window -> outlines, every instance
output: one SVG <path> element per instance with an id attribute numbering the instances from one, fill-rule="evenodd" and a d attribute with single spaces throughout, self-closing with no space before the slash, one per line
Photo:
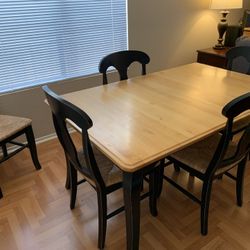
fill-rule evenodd
<path id="1" fill-rule="evenodd" d="M 6 92 L 50 82 L 97 73 L 100 59 L 104 56 L 115 51 L 127 49 L 127 29 L 126 0 L 10 0 L 0 0 L 0 93 Z"/>

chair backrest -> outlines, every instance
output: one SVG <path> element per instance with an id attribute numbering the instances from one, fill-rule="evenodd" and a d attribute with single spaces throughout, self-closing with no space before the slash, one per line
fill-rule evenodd
<path id="1" fill-rule="evenodd" d="M 212 160 L 209 165 L 206 173 L 210 174 L 217 170 L 216 169 L 231 165 L 235 165 L 241 161 L 246 157 L 247 157 L 250 151 L 250 118 L 248 125 L 244 129 L 237 133 L 233 132 L 233 124 L 236 117 L 242 113 L 250 110 L 250 92 L 245 94 L 234 99 L 224 106 L 222 113 L 227 119 L 226 125 L 222 132 L 222 136 L 216 150 Z M 227 154 L 229 147 L 232 142 L 234 136 L 237 136 L 235 151 L 232 152 L 232 154 L 228 155 Z"/>
<path id="2" fill-rule="evenodd" d="M 146 75 L 146 64 L 148 64 L 150 60 L 149 56 L 145 53 L 141 51 L 131 50 L 127 50 L 125 51 L 121 51 L 110 54 L 106 56 L 100 61 L 99 66 L 99 72 L 103 74 L 103 84 L 107 84 L 108 83 L 107 78 L 107 69 L 111 66 L 115 67 L 117 71 L 118 71 L 120 76 L 120 80 L 123 80 L 128 79 L 127 72 L 127 70 L 131 63 L 135 62 L 139 62 L 142 66 L 142 75 Z"/>
<path id="3" fill-rule="evenodd" d="M 242 46 L 238 47 L 234 47 L 229 50 L 226 54 L 227 64 L 227 69 L 230 70 L 242 73 L 249 74 L 250 74 L 250 47 L 248 46 Z"/>
<path id="4" fill-rule="evenodd" d="M 95 185 L 99 185 L 103 188 L 105 185 L 96 162 L 91 144 L 89 138 L 88 133 L 88 129 L 92 127 L 93 123 L 89 116 L 82 110 L 75 106 L 71 103 L 65 100 L 49 89 L 47 85 L 42 87 L 46 95 L 47 100 L 51 109 L 54 126 L 59 140 L 64 150 L 66 156 L 70 163 L 89 179 L 93 181 Z M 82 150 L 85 158 L 86 166 L 84 166 L 80 163 L 75 145 L 68 131 L 67 126 L 67 120 L 72 122 L 81 129 L 82 141 Z"/>

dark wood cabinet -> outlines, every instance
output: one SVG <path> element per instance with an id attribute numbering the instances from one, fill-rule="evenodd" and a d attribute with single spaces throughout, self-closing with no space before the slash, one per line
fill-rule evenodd
<path id="1" fill-rule="evenodd" d="M 212 48 L 197 50 L 197 62 L 213 66 L 222 68 L 226 68 L 226 58 L 225 56 L 226 52 L 230 49 L 228 46 L 227 48 L 220 50 L 216 50 Z"/>

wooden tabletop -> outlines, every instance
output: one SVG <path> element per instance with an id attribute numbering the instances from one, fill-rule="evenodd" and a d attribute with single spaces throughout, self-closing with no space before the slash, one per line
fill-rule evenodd
<path id="1" fill-rule="evenodd" d="M 224 126 L 226 119 L 222 116 L 221 111 L 224 105 L 234 98 L 250 91 L 250 76 L 228 71 L 199 63 L 194 63 L 178 67 L 102 86 L 82 90 L 64 95 L 64 98 L 87 112 L 93 121 L 94 125 L 89 131 L 90 137 L 100 150 L 125 172 L 133 172 L 175 151 L 211 134 Z"/>

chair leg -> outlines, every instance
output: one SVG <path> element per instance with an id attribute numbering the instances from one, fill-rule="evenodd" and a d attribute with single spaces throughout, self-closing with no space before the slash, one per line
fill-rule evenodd
<path id="1" fill-rule="evenodd" d="M 207 180 L 209 181 L 204 181 L 202 190 L 201 201 L 201 234 L 203 235 L 207 235 L 208 229 L 208 220 L 209 206 L 211 193 L 212 185 L 212 180 Z"/>
<path id="2" fill-rule="evenodd" d="M 3 196 L 2 191 L 0 187 L 0 200 Z"/>
<path id="3" fill-rule="evenodd" d="M 4 158 L 8 156 L 8 152 L 7 149 L 6 144 L 3 144 L 2 147 L 3 156 Z"/>
<path id="4" fill-rule="evenodd" d="M 238 165 L 237 169 L 237 173 L 236 188 L 237 204 L 238 206 L 242 206 L 243 200 L 243 192 L 244 176 L 247 161 L 247 157 L 241 161 Z"/>
<path id="5" fill-rule="evenodd" d="M 74 209 L 75 205 L 77 190 L 77 171 L 72 164 L 69 163 L 70 177 L 70 185 L 71 191 L 70 204 L 70 208 L 73 209 Z"/>
<path id="6" fill-rule="evenodd" d="M 157 198 L 159 198 L 161 194 L 163 185 L 163 181 L 164 169 L 164 161 L 163 159 L 160 163 L 160 166 L 157 168 L 159 168 L 157 172 L 158 174 L 158 178 L 157 183 L 158 181 L 157 190 Z"/>
<path id="7" fill-rule="evenodd" d="M 70 163 L 68 159 L 67 158 L 67 157 L 65 153 L 66 165 L 66 177 L 65 188 L 69 190 L 70 188 Z"/>
<path id="8" fill-rule="evenodd" d="M 100 249 L 104 249 L 105 243 L 106 234 L 107 222 L 107 200 L 106 193 L 100 190 L 97 190 L 98 206 L 98 248 Z"/>
<path id="9" fill-rule="evenodd" d="M 157 166 L 149 175 L 149 190 L 150 194 L 149 199 L 149 203 L 150 211 L 152 216 L 157 216 L 158 213 L 157 210 L 158 187 L 159 173 L 161 169 L 160 170 L 160 166 Z"/>
<path id="10" fill-rule="evenodd" d="M 25 130 L 26 137 L 28 142 L 28 145 L 32 159 L 36 169 L 41 169 L 41 166 L 38 159 L 36 145 L 34 136 L 33 131 L 31 126 L 28 126 Z"/>

